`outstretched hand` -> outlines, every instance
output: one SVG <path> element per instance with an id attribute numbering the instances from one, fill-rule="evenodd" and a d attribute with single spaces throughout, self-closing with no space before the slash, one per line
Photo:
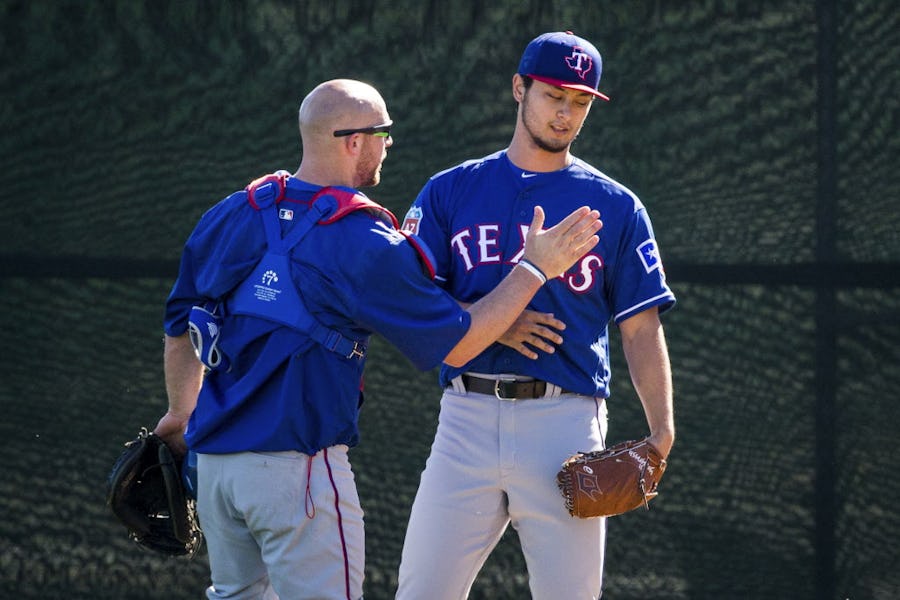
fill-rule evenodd
<path id="1" fill-rule="evenodd" d="M 558 277 L 599 242 L 599 238 L 596 234 L 603 225 L 598 211 L 585 206 L 575 210 L 559 223 L 551 228 L 543 230 L 545 215 L 542 207 L 536 205 L 532 222 L 526 236 L 524 258 L 539 267 L 549 280 Z"/>

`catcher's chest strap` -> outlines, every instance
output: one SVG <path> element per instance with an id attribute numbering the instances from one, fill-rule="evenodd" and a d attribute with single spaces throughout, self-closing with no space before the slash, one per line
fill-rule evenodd
<path id="1" fill-rule="evenodd" d="M 540 380 L 517 381 L 513 378 L 497 377 L 488 377 L 464 374 L 454 380 L 453 386 L 457 391 L 490 395 L 505 400 L 515 400 L 541 398 L 549 398 L 571 393 L 554 384 Z"/>
<path id="2" fill-rule="evenodd" d="M 237 288 L 227 304 L 231 313 L 253 316 L 277 322 L 305 333 L 329 350 L 349 359 L 363 359 L 367 353 L 366 340 L 357 340 L 346 337 L 336 330 L 322 325 L 307 309 L 291 278 L 289 253 L 316 224 L 328 225 L 357 210 L 374 211 L 378 217 L 396 224 L 396 220 L 390 212 L 352 189 L 333 186 L 322 188 L 313 196 L 308 210 L 288 233 L 282 237 L 278 204 L 284 197 L 288 173 L 281 172 L 255 180 L 247 187 L 248 201 L 260 214 L 267 238 L 268 250 L 251 273 Z"/>

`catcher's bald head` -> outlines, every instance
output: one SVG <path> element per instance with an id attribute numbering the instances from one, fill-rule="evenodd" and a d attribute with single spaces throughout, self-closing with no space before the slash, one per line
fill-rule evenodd
<path id="1" fill-rule="evenodd" d="M 387 155 L 387 150 L 393 143 L 392 138 L 365 134 L 352 134 L 335 137 L 334 132 L 340 130 L 359 130 L 391 122 L 385 102 L 377 90 L 370 85 L 359 81 L 346 79 L 335 79 L 320 84 L 309 93 L 301 104 L 299 112 L 299 125 L 302 143 L 302 160 L 295 176 L 308 182 L 323 185 L 344 185 L 352 187 L 364 187 L 377 185 L 380 180 L 380 168 Z"/>
<path id="2" fill-rule="evenodd" d="M 342 129 L 363 128 L 388 121 L 388 115 L 385 103 L 378 91 L 370 85 L 359 81 L 347 79 L 336 79 L 322 83 L 312 90 L 302 102 L 299 113 L 299 124 L 301 136 L 304 146 L 317 146 L 317 143 L 332 137 L 335 130 Z"/>

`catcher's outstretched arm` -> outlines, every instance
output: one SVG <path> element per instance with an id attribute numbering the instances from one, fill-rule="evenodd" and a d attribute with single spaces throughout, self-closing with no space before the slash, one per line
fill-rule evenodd
<path id="1" fill-rule="evenodd" d="M 652 308 L 632 316 L 619 324 L 624 352 L 633 384 L 643 406 L 651 434 L 649 438 L 650 443 L 661 453 L 664 458 L 668 456 L 675 439 L 672 378 L 669 356 L 661 322 L 656 308 Z"/>
<path id="2" fill-rule="evenodd" d="M 529 359 L 535 360 L 539 357 L 537 350 L 551 355 L 555 351 L 557 346 L 563 343 L 563 339 L 558 332 L 565 330 L 566 325 L 551 313 L 546 313 L 525 309 L 517 318 L 506 332 L 498 338 L 497 342 L 510 347 Z M 473 304 L 457 300 L 458 304 L 466 310 Z"/>
<path id="3" fill-rule="evenodd" d="M 165 336 L 164 364 L 166 388 L 168 397 L 168 410 L 155 427 L 154 432 L 161 437 L 178 456 L 185 454 L 187 450 L 183 435 L 189 418 L 195 408 L 203 377 L 203 365 L 197 358 L 190 340 L 189 335 L 186 333 L 178 337 Z"/>

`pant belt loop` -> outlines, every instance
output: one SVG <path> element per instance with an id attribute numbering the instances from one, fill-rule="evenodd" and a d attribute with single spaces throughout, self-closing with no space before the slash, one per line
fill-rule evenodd
<path id="1" fill-rule="evenodd" d="M 451 380 L 451 385 L 453 389 L 456 393 L 463 394 L 468 393 L 462 380 L 462 375 L 455 377 Z"/>
<path id="2" fill-rule="evenodd" d="M 555 398 L 560 396 L 562 392 L 562 388 L 560 386 L 553 384 L 549 382 L 546 382 L 546 388 L 545 392 L 544 397 L 549 398 Z"/>

